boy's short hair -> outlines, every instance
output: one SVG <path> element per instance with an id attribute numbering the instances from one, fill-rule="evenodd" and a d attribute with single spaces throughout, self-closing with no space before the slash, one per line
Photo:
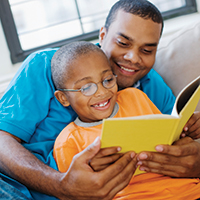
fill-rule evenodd
<path id="1" fill-rule="evenodd" d="M 56 52 L 53 57 L 51 61 L 51 68 L 52 78 L 56 89 L 59 88 L 64 88 L 66 83 L 67 78 L 70 77 L 70 69 L 73 69 L 70 67 L 73 67 L 73 62 L 78 58 L 83 55 L 85 55 L 92 52 L 99 52 L 105 56 L 107 60 L 107 58 L 103 51 L 96 45 L 92 43 L 83 41 L 77 41 L 79 42 L 74 42 L 67 44 L 63 46 L 58 50 Z"/>
<path id="2" fill-rule="evenodd" d="M 161 34 L 159 35 L 162 35 L 163 28 L 164 24 L 163 23 L 163 19 L 161 14 L 157 7 L 150 2 L 146 0 L 120 0 L 114 4 L 110 10 L 105 23 L 105 28 L 108 30 L 110 26 L 115 20 L 117 14 L 119 10 L 121 10 L 125 12 L 133 14 L 145 19 L 150 19 L 155 22 L 157 23 L 161 23 L 162 25 Z"/>

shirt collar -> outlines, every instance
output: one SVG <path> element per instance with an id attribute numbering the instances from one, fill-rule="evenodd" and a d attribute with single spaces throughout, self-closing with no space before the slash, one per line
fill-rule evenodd
<path id="1" fill-rule="evenodd" d="M 151 69 L 150 72 L 143 77 L 135 83 L 133 85 L 134 88 L 140 88 L 142 83 L 143 83 L 150 80 L 150 77 Z"/>
<path id="2" fill-rule="evenodd" d="M 80 117 L 77 117 L 74 122 L 75 124 L 81 127 L 89 127 L 96 126 L 102 124 L 103 120 L 101 120 L 97 122 L 90 122 L 92 123 L 83 122 L 78 118 Z M 117 102 L 116 103 L 114 107 L 113 111 L 109 118 L 113 118 L 115 116 L 119 109 L 119 106 Z"/>

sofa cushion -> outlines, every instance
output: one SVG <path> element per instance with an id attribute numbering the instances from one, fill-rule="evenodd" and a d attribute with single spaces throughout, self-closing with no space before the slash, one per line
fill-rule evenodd
<path id="1" fill-rule="evenodd" d="M 154 69 L 160 74 L 168 85 L 172 90 L 175 96 L 190 82 L 194 79 L 200 75 L 200 20 L 199 22 L 183 28 L 175 33 L 171 35 L 161 38 L 158 48 L 157 56 L 156 57 L 156 61 L 154 65 Z M 200 101 L 196 110 L 200 111 Z"/>

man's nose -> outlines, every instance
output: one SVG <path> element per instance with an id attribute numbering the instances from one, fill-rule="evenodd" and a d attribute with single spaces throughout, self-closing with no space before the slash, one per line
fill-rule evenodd
<path id="1" fill-rule="evenodd" d="M 132 50 L 127 51 L 125 55 L 124 54 L 124 59 L 130 61 L 132 63 L 140 63 L 141 59 L 138 51 L 136 50 L 130 49 Z"/>

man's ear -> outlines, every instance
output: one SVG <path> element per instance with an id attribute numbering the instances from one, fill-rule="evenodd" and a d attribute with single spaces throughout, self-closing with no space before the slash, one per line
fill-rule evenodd
<path id="1" fill-rule="evenodd" d="M 102 27 L 99 32 L 99 42 L 100 46 L 101 46 L 104 39 L 106 35 L 107 31 L 105 27 Z"/>
<path id="2" fill-rule="evenodd" d="M 58 101 L 65 107 L 69 106 L 70 104 L 66 96 L 62 91 L 56 90 L 54 93 L 55 96 Z"/>

